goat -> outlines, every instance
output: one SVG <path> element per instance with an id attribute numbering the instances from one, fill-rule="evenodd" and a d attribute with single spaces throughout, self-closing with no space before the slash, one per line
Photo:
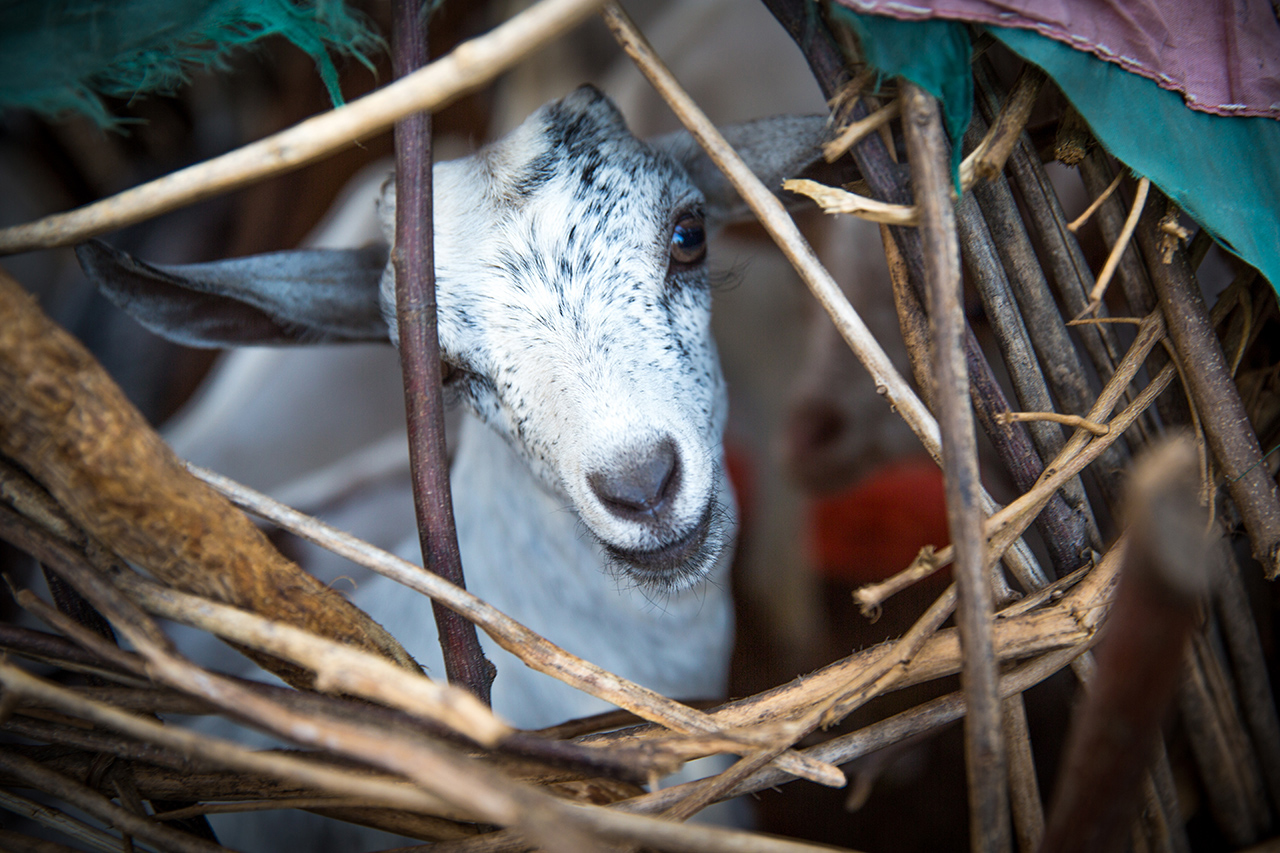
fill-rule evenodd
<path id="1" fill-rule="evenodd" d="M 450 475 L 460 546 L 469 589 L 556 643 L 632 680 L 678 698 L 723 694 L 733 622 L 726 576 L 736 514 L 721 464 L 727 397 L 710 328 L 710 287 L 704 259 L 708 232 L 745 213 L 745 207 L 687 135 L 676 133 L 647 144 L 633 137 L 607 97 L 588 85 L 540 109 L 507 136 L 471 156 L 435 166 L 435 244 L 440 343 L 449 397 L 466 405 Z M 153 267 L 95 242 L 78 248 L 83 267 L 108 296 L 151 330 L 184 344 L 218 346 L 395 340 L 393 271 L 388 262 L 395 189 L 387 183 L 379 209 L 386 241 L 349 250 L 312 250 L 180 267 Z M 534 672 L 485 641 L 500 672 L 492 690 L 495 709 L 519 726 L 539 726 L 601 710 L 601 702 Z M 771 187 L 817 161 L 824 119 L 781 117 L 730 127 L 724 132 Z M 394 593 L 373 611 L 406 646 L 432 664 L 434 629 L 426 603 Z M 387 587 L 385 582 L 359 591 L 361 605 Z"/>

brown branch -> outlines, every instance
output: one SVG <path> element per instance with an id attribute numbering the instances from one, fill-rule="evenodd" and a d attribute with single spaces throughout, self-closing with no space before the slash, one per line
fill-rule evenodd
<path id="1" fill-rule="evenodd" d="M 1280 577 L 1280 496 L 1266 466 L 1262 464 L 1262 451 L 1229 370 L 1223 351 L 1210 323 L 1197 282 L 1180 249 L 1165 260 L 1159 223 L 1166 206 L 1162 195 L 1158 195 L 1145 211 L 1138 228 L 1138 241 L 1156 289 L 1173 344 L 1184 363 L 1196 366 L 1183 377 L 1202 422 L 1209 445 L 1226 481 L 1226 487 L 1243 518 L 1255 558 L 1262 564 L 1268 579 Z"/>
<path id="2" fill-rule="evenodd" d="M 1047 268 L 1068 313 L 1073 316 L 1080 314 L 1087 305 L 1087 294 L 1093 285 L 1093 277 L 1074 235 L 1066 228 L 1067 222 L 1056 193 L 1029 138 L 1024 131 L 1009 158 L 1010 173 L 1025 203 L 1032 232 L 1037 239 Z M 1105 382 L 1109 380 L 1119 356 L 1119 345 L 1113 334 L 1104 328 L 1089 328 L 1081 331 L 1081 340 L 1100 378 Z M 975 94 L 976 106 L 988 120 L 993 119 L 1002 103 L 985 68 L 986 60 L 980 60 L 974 67 L 977 86 Z"/>
<path id="3" fill-rule="evenodd" d="M 1154 755 L 1163 715 L 1177 685 L 1187 641 L 1195 625 L 1199 597 L 1207 591 L 1209 548 L 1204 533 L 1208 514 L 1199 502 L 1196 457 L 1189 441 L 1168 442 L 1142 460 L 1133 472 L 1131 496 L 1126 503 L 1131 540 L 1113 610 L 1097 655 L 1098 666 L 1088 694 L 1074 722 L 1041 852 L 1122 850 L 1137 810 L 1139 781 Z"/>
<path id="4" fill-rule="evenodd" d="M 1208 809 L 1218 827 L 1232 846 L 1241 847 L 1259 839 L 1270 821 L 1262 777 L 1252 745 L 1244 732 L 1233 701 L 1234 687 L 1225 675 L 1215 649 L 1209 648 L 1210 640 L 1201 634 L 1192 637 L 1190 648 L 1183 648 L 1181 683 L 1177 686 L 1180 718 L 1198 774 L 1203 781 Z"/>
<path id="5" fill-rule="evenodd" d="M 87 653 L 72 643 L 55 635 L 7 624 L 0 622 L 0 649 L 28 659 L 72 672 L 90 673 L 115 683 L 131 685 L 138 688 L 150 687 L 146 679 L 139 679 L 109 666 L 104 659 Z"/>
<path id="6" fill-rule="evenodd" d="M 1027 331 L 1046 379 L 1061 411 L 1081 415 L 1090 410 L 1096 393 L 1085 367 L 1068 331 L 1030 239 L 1007 179 L 1002 174 L 991 181 L 976 185 L 973 192 L 981 209 L 1011 288 L 1024 318 Z M 1118 495 L 1118 473 L 1127 467 L 1129 457 L 1122 441 L 1107 453 L 1096 477 L 1107 500 L 1112 503 Z M 973 122 L 978 129 L 984 126 L 981 116 L 975 115 Z"/>
<path id="7" fill-rule="evenodd" d="M 0 271 L 0 432 L 0 452 L 15 460 L 42 484 L 78 525 L 117 554 L 180 588 L 230 603 L 385 656 L 410 669 L 417 665 L 390 635 L 342 597 L 280 555 L 244 515 L 190 474 L 82 345 L 45 317 L 34 301 L 16 282 Z"/>
<path id="8" fill-rule="evenodd" d="M 1272 808 L 1280 812 L 1280 722 L 1256 620 L 1249 602 L 1240 567 L 1232 552 L 1225 551 L 1225 568 L 1215 580 L 1213 603 L 1237 679 L 1241 709 L 1248 724 L 1263 772 L 1266 777 Z"/>
<path id="9" fill-rule="evenodd" d="M 396 179 L 395 237 L 392 260 L 394 266 L 398 343 L 404 382 L 412 487 L 424 566 L 462 588 L 466 588 L 454 521 L 447 457 L 440 357 L 438 339 L 433 247 L 431 114 L 420 111 L 401 120 L 395 125 Z M 473 623 L 435 601 L 432 605 L 449 682 L 465 687 L 487 704 L 496 669 L 483 655 Z M 421 0 L 393 0 L 392 33 L 393 68 L 396 78 L 403 78 L 427 64 L 427 22 L 429 5 Z"/>
<path id="10" fill-rule="evenodd" d="M 965 723 L 971 850 L 1009 851 L 1007 779 L 1001 730 L 997 664 L 992 639 L 993 601 L 987 574 L 981 510 L 977 493 L 978 474 L 975 427 L 968 401 L 968 381 L 964 352 L 965 331 L 958 236 L 950 196 L 949 155 L 936 99 L 913 84 L 903 80 L 904 125 L 916 204 L 920 208 L 926 290 L 933 341 L 939 423 L 943 438 L 943 468 L 946 487 L 948 524 L 956 557 L 954 570 L 959 599 L 957 620 L 964 652 L 962 682 L 969 711 Z"/>
<path id="11" fill-rule="evenodd" d="M 1031 853 L 1038 848 L 1043 837 L 1045 820 L 1032 749 L 1031 736 L 1027 719 L 1024 697 L 1020 694 L 1004 699 L 1002 707 L 1003 728 L 1009 754 L 1009 782 L 1012 814 L 1019 850 L 1025 853 Z"/>
<path id="12" fill-rule="evenodd" d="M 994 243 L 993 237 L 972 194 L 965 196 L 956 207 L 956 218 L 968 277 L 978 290 L 1021 408 L 1033 410 L 1052 410 L 1053 402 Z M 1034 423 L 1025 431 L 1007 428 L 1011 422 L 1004 418 L 1010 407 L 1001 394 L 987 399 L 989 383 L 979 371 L 972 381 L 974 395 L 983 394 L 974 406 L 985 432 L 992 438 L 1018 489 L 1028 490 L 1043 470 L 1043 460 L 1055 457 L 1065 442 L 1060 429 L 1047 423 Z M 1080 566 L 1089 550 L 1102 544 L 1081 482 L 1076 479 L 1068 482 L 1061 495 L 1053 497 L 1036 522 L 1048 548 L 1058 576 L 1066 575 Z"/>

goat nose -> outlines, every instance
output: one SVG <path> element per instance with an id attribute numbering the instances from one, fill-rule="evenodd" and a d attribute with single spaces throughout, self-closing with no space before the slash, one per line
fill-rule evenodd
<path id="1" fill-rule="evenodd" d="M 638 453 L 626 455 L 608 470 L 594 472 L 588 475 L 589 485 L 606 508 L 615 515 L 626 520 L 641 521 L 654 519 L 665 509 L 670 497 L 676 493 L 679 485 L 680 468 L 675 442 L 668 436 Z"/>

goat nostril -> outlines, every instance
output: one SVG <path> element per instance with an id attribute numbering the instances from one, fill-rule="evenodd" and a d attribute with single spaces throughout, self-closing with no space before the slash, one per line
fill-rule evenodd
<path id="1" fill-rule="evenodd" d="M 658 515 L 678 489 L 679 475 L 679 461 L 674 440 L 666 438 L 640 453 L 624 456 L 612 469 L 590 473 L 588 483 L 602 503 L 614 514 L 624 518 L 634 519 Z"/>

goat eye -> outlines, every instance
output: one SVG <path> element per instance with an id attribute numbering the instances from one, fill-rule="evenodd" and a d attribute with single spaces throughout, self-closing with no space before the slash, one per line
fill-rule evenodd
<path id="1" fill-rule="evenodd" d="M 706 236 L 702 217 L 692 214 L 686 214 L 677 221 L 673 229 L 670 244 L 670 253 L 673 260 L 678 263 L 689 265 L 700 262 L 706 255 Z"/>

